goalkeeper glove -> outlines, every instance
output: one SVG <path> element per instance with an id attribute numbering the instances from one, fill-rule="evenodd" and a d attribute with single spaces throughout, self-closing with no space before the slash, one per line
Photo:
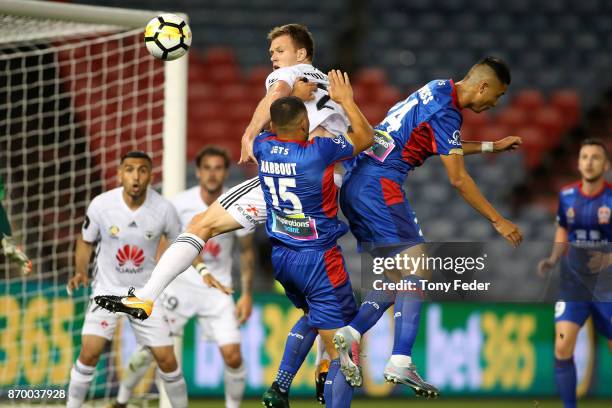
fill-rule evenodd
<path id="1" fill-rule="evenodd" d="M 20 266 L 22 273 L 27 274 L 32 271 L 32 262 L 23 251 L 21 248 L 16 246 L 13 242 L 11 236 L 4 236 L 1 241 L 3 250 L 6 257 L 11 261 L 15 262 Z"/>

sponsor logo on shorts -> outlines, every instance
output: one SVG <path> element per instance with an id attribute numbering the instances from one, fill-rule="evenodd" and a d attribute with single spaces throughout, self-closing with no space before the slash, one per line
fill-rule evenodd
<path id="1" fill-rule="evenodd" d="M 151 239 L 155 238 L 155 232 L 153 231 L 146 231 L 144 235 L 145 239 L 149 240 L 153 240 Z"/>
<path id="2" fill-rule="evenodd" d="M 143 271 L 142 265 L 145 259 L 144 255 L 144 251 L 140 248 L 134 245 L 127 244 L 117 250 L 116 258 L 118 262 L 118 266 L 116 268 L 117 271 L 121 273 L 138 273 Z"/>
<path id="3" fill-rule="evenodd" d="M 559 318 L 565 312 L 566 306 L 566 302 L 562 301 L 557 301 L 555 304 L 555 318 Z"/>
<path id="4" fill-rule="evenodd" d="M 459 130 L 455 130 L 452 135 L 451 139 L 448 139 L 448 143 L 455 146 L 461 146 L 460 136 L 461 138 L 460 132 Z"/>
<path id="5" fill-rule="evenodd" d="M 246 210 L 241 206 L 237 204 L 235 204 L 235 206 L 239 213 L 249 222 L 253 225 L 256 226 L 258 223 L 256 219 Z"/>
<path id="6" fill-rule="evenodd" d="M 104 320 L 100 322 L 100 324 L 103 328 L 107 328 L 109 325 L 107 321 L 105 320 Z"/>
<path id="7" fill-rule="evenodd" d="M 250 204 L 249 204 L 246 210 L 248 212 L 253 214 L 253 216 L 257 216 L 259 215 L 258 211 L 256 207 Z"/>
<path id="8" fill-rule="evenodd" d="M 90 219 L 86 214 L 85 219 L 83 225 L 83 229 L 87 229 L 89 227 L 90 223 Z"/>

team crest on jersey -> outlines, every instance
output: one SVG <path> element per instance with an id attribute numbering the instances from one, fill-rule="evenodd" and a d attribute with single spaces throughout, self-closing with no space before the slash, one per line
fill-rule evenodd
<path id="1" fill-rule="evenodd" d="M 120 231 L 119 227 L 115 225 L 112 225 L 109 229 L 109 233 L 112 239 L 113 238 L 117 238 Z"/>
<path id="2" fill-rule="evenodd" d="M 152 240 L 155 236 L 155 232 L 153 231 L 146 231 L 144 235 L 145 239 L 150 240 Z"/>
<path id="3" fill-rule="evenodd" d="M 566 212 L 566 216 L 568 224 L 569 223 L 573 223 L 574 222 L 575 214 L 575 210 L 572 208 L 574 207 L 569 207 Z"/>
<path id="4" fill-rule="evenodd" d="M 610 220 L 611 212 L 610 208 L 608 206 L 604 205 L 598 209 L 598 220 L 599 224 L 609 224 Z"/>

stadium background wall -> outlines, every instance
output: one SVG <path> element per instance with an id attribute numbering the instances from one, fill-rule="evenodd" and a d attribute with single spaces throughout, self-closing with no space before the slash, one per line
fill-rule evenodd
<path id="1" fill-rule="evenodd" d="M 547 304 L 427 304 L 421 318 L 421 327 L 414 351 L 415 364 L 422 368 L 425 376 L 438 385 L 446 395 L 497 396 L 555 396 L 552 341 L 553 307 Z M 14 283 L 9 286 L 0 285 L 0 328 L 0 392 L 19 385 L 65 388 L 71 366 L 80 347 L 80 329 L 86 303 L 64 296 L 55 296 L 51 284 L 35 288 L 29 283 Z M 247 366 L 247 396 L 259 396 L 273 379 L 277 365 L 281 357 L 286 333 L 301 312 L 292 307 L 284 296 L 276 294 L 256 295 L 253 316 L 243 328 L 243 351 Z M 184 370 L 191 396 L 223 396 L 223 363 L 215 345 L 202 340 L 197 326 L 193 320 L 185 328 L 183 356 Z M 612 359 L 603 338 L 594 336 L 590 323 L 581 335 L 576 355 L 581 393 L 603 397 L 612 396 L 612 391 L 601 379 L 612 377 Z M 386 385 L 381 377 L 382 369 L 392 345 L 392 315 L 388 314 L 372 330 L 365 343 L 364 386 L 359 392 L 371 396 L 386 396 L 407 392 L 403 388 Z M 119 352 L 110 354 L 114 358 L 103 357 L 98 365 L 99 373 L 121 373 L 121 366 L 135 346 L 128 324 L 122 324 L 113 347 Z M 314 391 L 311 375 L 314 369 L 314 356 L 312 352 L 293 382 L 292 396 L 312 396 Z M 137 389 L 137 393 L 148 392 L 153 374 L 152 368 L 145 382 Z M 95 381 L 106 382 L 104 375 L 97 375 Z M 106 365 L 116 365 L 116 370 L 105 370 Z M 20 314 L 8 312 L 20 309 L 24 312 Z"/>

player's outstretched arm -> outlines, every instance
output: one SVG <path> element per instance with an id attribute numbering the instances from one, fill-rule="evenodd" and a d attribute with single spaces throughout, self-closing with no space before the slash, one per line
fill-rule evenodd
<path id="1" fill-rule="evenodd" d="M 538 274 L 543 277 L 554 267 L 563 254 L 566 248 L 568 240 L 568 235 L 567 231 L 563 226 L 557 225 L 554 241 L 550 256 L 540 261 L 538 265 Z"/>
<path id="2" fill-rule="evenodd" d="M 239 163 L 245 163 L 250 161 L 254 162 L 256 161 L 253 155 L 253 141 L 262 129 L 267 126 L 270 121 L 270 105 L 277 99 L 287 96 L 291 94 L 292 89 L 286 81 L 279 80 L 269 88 L 268 92 L 258 104 L 250 122 L 245 131 L 242 137 L 241 155 Z"/>
<path id="3" fill-rule="evenodd" d="M 465 169 L 464 160 L 462 155 L 450 154 L 452 155 L 440 156 L 443 163 L 446 169 L 450 182 L 461 195 L 466 202 L 487 219 L 490 221 L 499 234 L 515 247 L 519 245 L 522 240 L 522 233 L 516 225 L 501 216 L 488 200 L 482 195 L 474 181 Z"/>
<path id="4" fill-rule="evenodd" d="M 461 143 L 464 155 L 492 152 L 493 153 L 498 153 L 506 151 L 512 151 L 518 149 L 522 143 L 522 138 L 518 136 L 509 136 L 494 142 L 487 141 L 483 142 L 477 141 L 462 141 Z"/>
<path id="5" fill-rule="evenodd" d="M 330 98 L 342 106 L 346 113 L 350 123 L 352 131 L 349 132 L 347 136 L 353 145 L 353 154 L 356 155 L 371 146 L 374 142 L 373 137 L 374 133 L 373 129 L 355 102 L 353 96 L 353 92 L 348 75 L 338 70 L 333 70 L 328 73 L 329 84 L 329 94 Z"/>
<path id="6" fill-rule="evenodd" d="M 68 281 L 67 288 L 68 293 L 72 295 L 72 291 L 82 285 L 85 287 L 89 284 L 88 271 L 89 264 L 93 250 L 93 245 L 90 243 L 83 240 L 81 236 L 76 241 L 75 260 L 75 275 Z"/>

